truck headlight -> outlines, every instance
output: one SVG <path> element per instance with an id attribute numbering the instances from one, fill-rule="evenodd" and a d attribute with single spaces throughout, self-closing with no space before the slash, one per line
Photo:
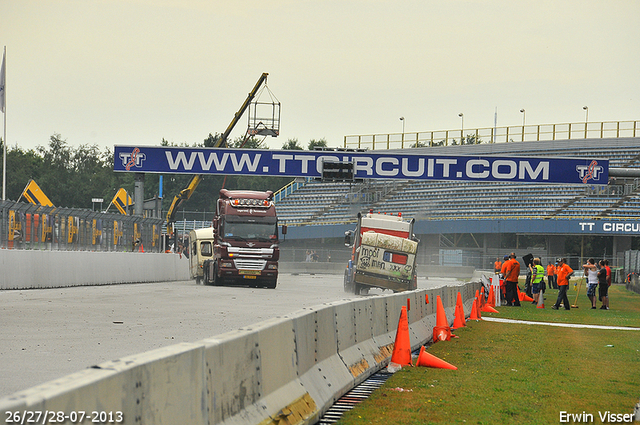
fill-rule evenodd
<path id="1" fill-rule="evenodd" d="M 227 261 L 222 261 L 220 264 L 221 268 L 233 268 L 233 262 Z"/>
<path id="2" fill-rule="evenodd" d="M 277 264 L 268 264 L 266 269 L 277 270 Z"/>

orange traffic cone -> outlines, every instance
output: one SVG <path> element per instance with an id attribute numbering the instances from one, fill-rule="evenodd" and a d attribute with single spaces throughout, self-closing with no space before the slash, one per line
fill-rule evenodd
<path id="1" fill-rule="evenodd" d="M 545 308 L 544 303 L 544 294 L 541 290 L 538 295 L 538 301 L 537 308 L 542 309 L 544 309 Z"/>
<path id="2" fill-rule="evenodd" d="M 479 310 L 477 306 L 477 302 L 475 299 L 472 306 L 471 314 L 470 315 L 469 320 L 481 320 L 481 318 Z"/>
<path id="3" fill-rule="evenodd" d="M 489 292 L 488 303 L 491 307 L 495 307 L 496 305 L 495 294 L 493 285 L 491 285 L 490 288 Z"/>
<path id="4" fill-rule="evenodd" d="M 392 355 L 391 362 L 401 366 L 412 365 L 411 350 L 409 329 L 406 306 L 402 306 L 399 322 Z"/>
<path id="5" fill-rule="evenodd" d="M 139 252 L 145 253 L 143 252 L 145 252 L 144 249 L 142 242 L 141 241 Z"/>
<path id="6" fill-rule="evenodd" d="M 457 367 L 441 359 L 426 352 L 425 348 L 426 347 L 422 346 L 417 360 L 416 366 L 430 367 L 435 368 L 442 368 L 446 369 L 457 370 Z"/>
<path id="7" fill-rule="evenodd" d="M 439 341 L 450 340 L 451 338 L 451 330 L 449 326 L 448 321 L 440 296 L 437 296 L 437 306 L 436 325 L 433 329 L 433 342 Z"/>
<path id="8" fill-rule="evenodd" d="M 464 307 L 462 301 L 462 297 L 460 292 L 458 292 L 456 305 L 455 312 L 455 317 L 452 329 L 457 329 L 462 327 L 466 327 L 466 323 L 464 311 Z"/>
<path id="9" fill-rule="evenodd" d="M 482 286 L 480 292 L 480 306 L 478 307 L 482 308 L 485 304 L 486 303 L 485 290 L 484 286 Z"/>
<path id="10" fill-rule="evenodd" d="M 497 310 L 488 303 L 487 303 L 479 310 L 482 312 L 499 313 L 499 311 Z"/>
<path id="11" fill-rule="evenodd" d="M 533 298 L 530 297 L 524 293 L 520 291 L 518 286 L 516 286 L 519 299 L 522 303 L 522 301 L 526 301 L 530 302 L 534 301 Z"/>

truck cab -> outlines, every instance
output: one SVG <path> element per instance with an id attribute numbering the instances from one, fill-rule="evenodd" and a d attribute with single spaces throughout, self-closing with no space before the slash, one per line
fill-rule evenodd
<path id="1" fill-rule="evenodd" d="M 189 249 L 190 253 L 189 260 L 190 279 L 195 279 L 197 284 L 201 284 L 203 281 L 204 273 L 203 268 L 204 262 L 213 258 L 213 245 L 214 241 L 213 232 L 213 227 L 205 228 L 191 230 L 189 234 Z"/>
<path id="2" fill-rule="evenodd" d="M 204 264 L 204 277 L 206 283 L 215 285 L 234 284 L 271 288 L 275 288 L 277 284 L 279 252 L 277 217 L 272 192 L 240 191 L 233 191 L 222 189 L 217 204 L 216 215 L 213 221 L 213 257 Z"/>

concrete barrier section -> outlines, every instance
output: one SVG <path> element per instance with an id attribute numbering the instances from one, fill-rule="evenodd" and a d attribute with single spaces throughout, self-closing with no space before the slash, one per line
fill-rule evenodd
<path id="1" fill-rule="evenodd" d="M 355 385 L 359 383 L 369 376 L 368 372 L 373 368 L 379 368 L 379 364 L 386 359 L 380 354 L 383 347 L 379 347 L 373 339 L 372 326 L 373 307 L 370 299 L 362 299 L 357 301 L 336 306 L 336 317 L 339 355 L 353 377 Z"/>
<path id="2" fill-rule="evenodd" d="M 209 415 L 210 423 L 223 424 L 243 424 L 260 423 L 265 420 L 272 419 L 277 423 L 279 417 L 292 415 L 308 416 L 316 410 L 302 385 L 297 376 L 297 359 L 293 321 L 287 317 L 268 320 L 215 338 L 201 341 L 205 346 Z"/>
<path id="3" fill-rule="evenodd" d="M 297 311 L 290 315 L 269 320 L 191 344 L 180 344 L 106 363 L 18 393 L 0 400 L 0 411 L 60 411 L 66 414 L 76 411 L 122 413 L 126 423 L 145 424 L 261 424 L 313 424 L 343 394 L 387 364 L 391 356 L 401 309 L 409 301 L 408 317 L 412 350 L 431 340 L 436 312 L 436 296 L 440 295 L 451 325 L 458 291 L 462 293 L 466 312 L 480 283 L 469 283 L 461 286 L 415 291 L 384 296 L 364 297 L 355 300 L 330 303 Z M 429 304 L 425 304 L 425 295 L 429 296 Z M 6 413 L 0 421 L 6 421 Z"/>
<path id="4" fill-rule="evenodd" d="M 3 415 L 1 420 L 8 424 L 6 411 L 61 412 L 68 415 L 72 412 L 79 412 L 92 419 L 85 419 L 84 423 L 91 422 L 94 416 L 108 418 L 95 422 L 106 423 L 122 419 L 127 424 L 178 424 L 182 423 L 205 424 L 206 417 L 205 400 L 205 378 L 202 367 L 204 351 L 201 345 L 183 343 L 105 363 L 14 394 L 0 401 L 0 411 Z M 64 422 L 59 420 L 50 420 L 45 423 Z"/>
<path id="5" fill-rule="evenodd" d="M 302 344 L 297 343 L 298 364 L 300 381 L 313 399 L 317 408 L 315 415 L 309 418 L 309 423 L 314 423 L 322 412 L 326 411 L 336 400 L 353 386 L 354 378 L 347 366 L 339 354 L 338 345 L 338 336 L 336 316 L 336 306 L 345 302 L 326 303 L 308 313 L 300 310 L 294 319 L 294 326 L 297 342 L 306 341 Z"/>
<path id="6" fill-rule="evenodd" d="M 64 251 L 14 250 L 0 249 L 0 289 L 24 289 L 129 283 L 189 280 L 188 260 L 175 254 L 153 253 Z"/>

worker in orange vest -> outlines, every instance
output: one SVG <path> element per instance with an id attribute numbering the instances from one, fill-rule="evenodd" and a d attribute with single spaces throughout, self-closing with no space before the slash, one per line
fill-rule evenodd
<path id="1" fill-rule="evenodd" d="M 502 265 L 502 263 L 499 258 L 496 258 L 496 260 L 494 263 L 494 271 L 496 274 L 500 273 Z"/>
<path id="2" fill-rule="evenodd" d="M 505 262 L 502 267 L 501 272 L 504 276 L 506 291 L 506 306 L 521 306 L 517 289 L 519 280 L 520 270 L 520 264 L 516 258 L 515 253 L 511 253 L 508 261 Z"/>
<path id="3" fill-rule="evenodd" d="M 551 308 L 558 311 L 561 302 L 566 310 L 570 310 L 570 306 L 569 301 L 567 296 L 567 292 L 569 284 L 569 280 L 574 272 L 572 268 L 566 264 L 566 258 L 560 258 L 558 264 L 556 268 L 557 282 L 559 289 L 558 297 L 555 304 Z"/>
<path id="4" fill-rule="evenodd" d="M 552 288 L 557 289 L 557 283 L 555 277 L 555 271 L 556 269 L 552 261 L 549 261 L 548 265 L 546 269 L 548 281 L 548 285 L 550 289 Z"/>

